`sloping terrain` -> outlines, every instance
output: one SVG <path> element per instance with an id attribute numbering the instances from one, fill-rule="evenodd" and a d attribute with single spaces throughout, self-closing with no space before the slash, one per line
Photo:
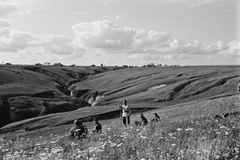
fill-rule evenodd
<path id="1" fill-rule="evenodd" d="M 73 110 L 90 105 L 83 99 L 78 99 L 74 97 L 70 97 L 70 92 L 67 87 L 72 84 L 81 81 L 84 77 L 91 74 L 95 74 L 103 72 L 114 69 L 115 68 L 95 67 L 68 67 L 46 66 L 8 66 L 0 65 L 0 93 L 1 99 L 7 98 L 9 105 L 7 106 L 0 103 L 0 127 L 9 123 L 12 122 L 48 114 L 69 111 Z"/>
<path id="2" fill-rule="evenodd" d="M 70 87 L 80 90 L 85 89 L 97 91 L 102 96 L 98 101 L 98 105 L 106 105 L 119 103 L 119 100 L 126 99 L 132 103 L 130 104 L 138 104 L 142 102 L 149 103 L 164 102 L 164 105 L 190 101 L 192 100 L 201 99 L 219 96 L 230 95 L 236 93 L 236 87 L 240 77 L 240 71 L 238 67 L 178 67 L 160 68 L 154 67 L 156 68 L 138 68 L 121 70 L 114 72 L 108 72 L 96 75 L 88 76 L 88 78 L 81 82 L 74 84 Z"/>
<path id="3" fill-rule="evenodd" d="M 38 75 L 43 75 L 38 81 L 37 85 L 47 88 L 52 91 L 54 96 L 44 98 L 45 101 L 37 104 L 35 99 L 40 97 L 26 98 L 28 102 L 30 110 L 37 109 L 41 111 L 31 117 L 24 117 L 25 120 L 9 124 L 0 129 L 1 132 L 12 131 L 21 129 L 28 130 L 32 130 L 47 127 L 57 126 L 71 123 L 75 118 L 83 118 L 84 121 L 90 121 L 95 117 L 102 119 L 114 118 L 119 116 L 119 110 L 116 106 L 125 98 L 136 113 L 145 110 L 155 109 L 153 108 L 167 109 L 179 104 L 190 103 L 197 103 L 203 101 L 240 94 L 236 90 L 240 77 L 240 67 L 236 66 L 230 66 L 198 67 L 194 67 L 161 67 L 139 68 L 132 68 L 117 70 L 112 69 L 114 68 L 88 67 L 40 67 L 42 68 L 31 67 L 23 68 L 29 72 Z M 14 104 L 16 109 L 19 103 L 15 102 L 15 98 L 9 98 L 10 108 Z M 45 87 L 45 83 L 40 83 L 43 77 L 51 82 L 47 82 L 50 87 Z M 63 111 L 69 111 L 71 112 L 57 113 Z M 15 115 L 17 120 L 22 119 Z M 30 118 L 36 116 L 41 116 L 36 118 Z M 65 109 L 59 109 L 60 106 Z M 72 109 L 68 108 L 72 105 Z M 83 107 L 85 106 L 93 106 L 91 107 Z"/>

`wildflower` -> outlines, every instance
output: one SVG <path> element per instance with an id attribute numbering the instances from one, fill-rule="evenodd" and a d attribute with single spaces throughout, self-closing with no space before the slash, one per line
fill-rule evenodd
<path id="1" fill-rule="evenodd" d="M 184 130 L 188 131 L 192 131 L 194 129 L 192 128 L 188 128 Z"/>
<path id="2" fill-rule="evenodd" d="M 172 147 L 176 146 L 176 144 L 171 144 Z"/>
<path id="3" fill-rule="evenodd" d="M 113 147 L 117 145 L 116 143 L 111 143 L 111 147 Z"/>
<path id="4" fill-rule="evenodd" d="M 172 138 L 173 134 L 174 133 L 169 133 L 169 137 L 170 135 Z"/>
<path id="5" fill-rule="evenodd" d="M 64 151 L 63 150 L 63 148 L 54 148 L 52 151 L 52 153 L 56 154 L 56 153 Z"/>
<path id="6" fill-rule="evenodd" d="M 121 143 L 116 146 L 119 147 L 124 144 L 122 143 Z"/>
<path id="7" fill-rule="evenodd" d="M 177 128 L 178 133 L 179 132 L 183 130 L 181 128 Z"/>
<path id="8" fill-rule="evenodd" d="M 223 126 L 221 126 L 220 129 L 227 129 L 227 127 Z"/>
<path id="9" fill-rule="evenodd" d="M 143 139 L 150 138 L 145 136 L 140 135 L 141 138 Z"/>

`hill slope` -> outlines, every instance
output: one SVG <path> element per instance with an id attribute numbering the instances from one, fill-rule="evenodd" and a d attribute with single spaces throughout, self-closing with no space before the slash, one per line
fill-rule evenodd
<path id="1" fill-rule="evenodd" d="M 25 119 L 53 113 L 75 110 L 82 107 L 89 106 L 89 104 L 83 99 L 79 99 L 69 96 L 70 92 L 67 88 L 72 84 L 81 81 L 85 76 L 113 70 L 115 68 L 95 67 L 66 67 L 44 66 L 8 66 L 0 65 L 0 96 L 8 99 L 9 106 L 3 106 L 3 104 L 0 104 L 0 127 L 11 122 L 17 121 Z"/>
<path id="2" fill-rule="evenodd" d="M 132 108 L 134 108 L 135 112 L 156 108 L 166 109 L 173 105 L 187 102 L 194 103 L 204 101 L 221 97 L 225 97 L 237 94 L 236 87 L 240 77 L 239 67 L 231 67 L 224 66 L 220 67 L 178 67 L 160 68 L 156 67 L 148 68 L 133 68 L 117 70 L 109 69 L 102 71 L 100 67 L 93 71 L 92 68 L 82 68 L 78 70 L 78 68 L 63 68 L 59 67 L 35 69 L 36 68 L 27 68 L 27 70 L 31 70 L 31 73 L 45 75 L 46 79 L 52 76 L 53 80 L 50 84 L 56 84 L 65 87 L 62 92 L 55 86 L 55 88 L 51 85 L 54 95 L 53 97 L 44 98 L 47 102 L 47 106 L 55 107 L 52 112 L 44 112 L 50 115 L 41 116 L 36 118 L 28 119 L 10 124 L 2 128 L 1 131 L 11 131 L 20 129 L 24 129 L 28 130 L 37 129 L 48 126 L 52 127 L 71 123 L 75 118 L 82 118 L 86 121 L 91 121 L 93 117 L 99 116 L 101 120 L 119 116 L 119 112 L 116 105 L 124 99 L 128 100 Z M 54 113 L 54 110 L 59 112 L 59 106 L 68 109 L 66 102 L 71 102 L 74 104 L 68 106 L 74 106 L 71 112 L 52 114 L 48 113 Z M 69 97 L 70 90 L 74 93 L 74 97 Z M 15 102 L 12 97 L 9 102 Z M 95 106 L 80 108 L 88 105 Z M 84 103 L 80 106 L 76 106 L 80 103 Z M 67 95 L 64 90 L 68 91 Z M 50 101 L 54 101 L 52 105 Z M 38 106 L 42 105 L 34 105 Z"/>

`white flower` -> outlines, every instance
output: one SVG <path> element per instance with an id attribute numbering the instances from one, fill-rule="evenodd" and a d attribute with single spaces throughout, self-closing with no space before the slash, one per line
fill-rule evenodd
<path id="1" fill-rule="evenodd" d="M 220 129 L 227 129 L 227 127 L 223 126 L 221 126 Z"/>
<path id="2" fill-rule="evenodd" d="M 121 143 L 116 146 L 119 147 L 124 144 L 122 143 Z"/>
<path id="3" fill-rule="evenodd" d="M 184 130 L 188 131 L 192 131 L 194 129 L 192 128 L 188 128 Z"/>
<path id="4" fill-rule="evenodd" d="M 181 128 L 177 128 L 178 133 L 179 132 L 183 130 Z"/>

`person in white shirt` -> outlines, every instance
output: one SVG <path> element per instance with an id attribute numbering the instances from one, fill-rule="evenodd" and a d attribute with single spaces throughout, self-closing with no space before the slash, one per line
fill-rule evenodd
<path id="1" fill-rule="evenodd" d="M 121 114 L 123 122 L 123 123 L 125 126 L 130 125 L 130 118 L 131 110 L 129 106 L 127 105 L 127 101 L 125 100 L 124 99 L 123 104 L 119 104 L 119 106 L 118 106 L 122 111 L 122 116 Z"/>

